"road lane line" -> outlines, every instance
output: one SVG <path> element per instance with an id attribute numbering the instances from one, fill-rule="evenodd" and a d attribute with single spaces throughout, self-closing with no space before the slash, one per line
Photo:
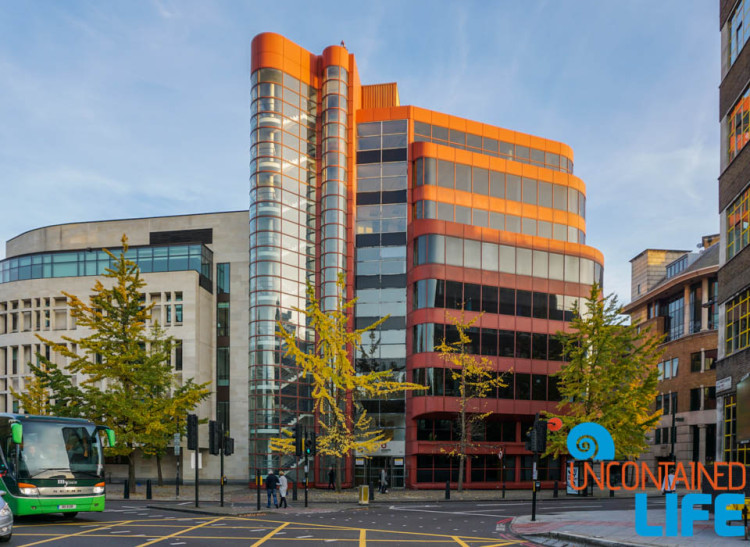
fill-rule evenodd
<path id="1" fill-rule="evenodd" d="M 262 538 L 256 542 L 250 547 L 256 547 L 262 544 L 291 523 L 287 522 L 272 530 Z"/>
<path id="2" fill-rule="evenodd" d="M 470 547 L 468 544 L 463 541 L 457 536 L 451 536 L 451 540 L 452 539 L 462 547 Z"/>
<path id="3" fill-rule="evenodd" d="M 92 532 L 109 529 L 117 525 L 125 524 L 129 524 L 133 521 L 124 521 L 116 523 L 110 524 L 96 528 L 92 529 L 88 528 L 79 532 L 56 537 L 38 541 L 33 543 L 25 544 L 25 547 L 29 547 L 63 539 L 79 536 Z"/>
<path id="4" fill-rule="evenodd" d="M 176 537 L 182 534 L 208 525 L 219 521 L 225 517 L 220 517 L 215 519 L 206 521 L 198 525 L 188 528 L 179 531 L 169 535 L 154 539 L 145 543 L 139 545 L 138 547 L 145 547 L 152 544 L 160 542 L 164 540 Z"/>
<path id="5" fill-rule="evenodd" d="M 364 529 L 360 529 L 359 542 L 359 547 L 366 547 L 366 530 Z"/>

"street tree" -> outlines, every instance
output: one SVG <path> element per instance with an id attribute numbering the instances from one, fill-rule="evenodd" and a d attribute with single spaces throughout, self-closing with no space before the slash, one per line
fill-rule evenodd
<path id="1" fill-rule="evenodd" d="M 116 446 L 108 449 L 108 454 L 128 457 L 130 488 L 135 489 L 135 458 L 138 449 L 147 455 L 161 455 L 175 432 L 184 434 L 185 420 L 177 421 L 209 395 L 208 384 L 197 384 L 190 378 L 178 385 L 171 367 L 171 351 L 174 343 L 156 321 L 150 323 L 153 304 L 145 305 L 142 299 L 142 292 L 146 284 L 137 265 L 126 258 L 128 247 L 127 238 L 123 235 L 121 252 L 118 257 L 107 251 L 113 265 L 103 274 L 104 282 L 96 280 L 88 303 L 75 295 L 65 292 L 71 316 L 86 335 L 80 338 L 65 336 L 58 342 L 36 335 L 56 355 L 68 361 L 64 368 L 43 355 L 38 354 L 39 366 L 30 366 L 40 385 L 51 396 L 50 413 L 61 416 L 82 417 L 107 425 L 114 430 L 118 441 Z M 69 375 L 81 374 L 82 380 L 77 386 Z"/>
<path id="2" fill-rule="evenodd" d="M 347 300 L 345 296 L 345 278 L 342 273 L 337 280 L 338 293 L 335 310 L 324 310 L 312 284 L 307 285 L 307 308 L 294 310 L 306 317 L 307 327 L 317 334 L 315 343 L 308 345 L 291 324 L 279 322 L 277 334 L 284 340 L 285 356 L 291 356 L 311 382 L 312 394 L 319 432 L 317 436 L 317 452 L 321 455 L 334 457 L 336 461 L 336 490 L 341 491 L 342 459 L 355 452 L 365 454 L 374 452 L 381 443 L 387 440 L 386 433 L 374 427 L 372 419 L 357 401 L 381 397 L 394 393 L 423 388 L 419 385 L 396 380 L 391 370 L 357 370 L 351 356 L 354 349 L 361 346 L 363 335 L 377 328 L 386 320 L 387 316 L 362 329 L 351 329 L 350 322 L 357 299 Z M 279 437 L 272 439 L 271 448 L 275 453 L 294 454 L 294 443 L 289 431 L 283 431 Z"/>
<path id="3" fill-rule="evenodd" d="M 605 427 L 613 437 L 617 458 L 636 458 L 648 448 L 646 435 L 656 426 L 660 413 L 651 410 L 657 393 L 658 372 L 656 364 L 663 352 L 659 347 L 664 337 L 651 335 L 647 329 L 640 329 L 637 323 L 630 324 L 622 312 L 615 295 L 602 296 L 601 288 L 594 284 L 582 306 L 576 306 L 568 332 L 559 332 L 557 336 L 561 343 L 565 363 L 557 374 L 561 402 L 557 406 L 558 413 L 547 413 L 548 418 L 556 417 L 562 421 L 562 428 L 549 435 L 546 454 L 557 456 L 568 453 L 566 441 L 568 432 L 576 425 L 586 422 L 595 422 Z"/>
<path id="4" fill-rule="evenodd" d="M 501 377 L 493 368 L 489 360 L 485 357 L 479 358 L 470 352 L 472 341 L 469 331 L 480 318 L 481 314 L 467 321 L 462 310 L 461 317 L 449 317 L 455 329 L 452 336 L 447 335 L 435 349 L 448 367 L 445 374 L 450 374 L 453 384 L 458 390 L 458 402 L 459 410 L 456 419 L 459 437 L 446 452 L 459 460 L 458 491 L 463 492 L 463 479 L 466 460 L 478 445 L 472 441 L 475 430 L 492 412 L 486 410 L 486 401 L 483 401 L 499 387 L 505 387 Z"/>

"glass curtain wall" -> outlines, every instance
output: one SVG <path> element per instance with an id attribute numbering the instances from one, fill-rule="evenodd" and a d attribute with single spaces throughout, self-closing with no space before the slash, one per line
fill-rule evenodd
<path id="1" fill-rule="evenodd" d="M 314 333 L 306 328 L 304 315 L 293 310 L 307 308 L 306 283 L 315 285 L 316 201 L 317 194 L 315 150 L 316 144 L 317 90 L 279 70 L 263 68 L 251 74 L 250 242 L 249 397 L 249 464 L 251 476 L 258 468 L 263 475 L 271 468 L 296 468 L 293 458 L 281 460 L 269 451 L 269 439 L 299 422 L 305 425 L 312 425 L 312 404 L 309 383 L 292 360 L 282 357 L 280 340 L 276 333 L 279 324 L 294 334 L 301 346 L 314 342 Z"/>
<path id="2" fill-rule="evenodd" d="M 382 121 L 358 124 L 356 235 L 356 327 L 362 328 L 389 314 L 390 316 L 371 337 L 365 337 L 362 348 L 357 351 L 357 366 L 360 371 L 379 370 L 394 370 L 396 379 L 405 380 L 406 348 L 406 243 L 407 205 L 407 120 Z M 373 419 L 375 427 L 385 430 L 390 443 L 380 462 L 392 479 L 392 486 L 401 486 L 403 482 L 403 464 L 398 468 L 398 461 L 403 462 L 405 431 L 405 397 L 402 392 L 386 399 L 361 401 L 363 405 Z"/>

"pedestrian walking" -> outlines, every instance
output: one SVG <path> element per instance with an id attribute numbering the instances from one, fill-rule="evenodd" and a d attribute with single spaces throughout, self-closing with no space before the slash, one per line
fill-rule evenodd
<path id="1" fill-rule="evenodd" d="M 670 468 L 666 477 L 665 477 L 662 489 L 662 492 L 664 495 L 676 492 L 675 489 L 674 482 L 675 476 L 673 467 Z"/>
<path id="2" fill-rule="evenodd" d="M 387 490 L 388 483 L 387 478 L 387 473 L 385 469 L 386 468 L 382 468 L 380 473 L 379 484 L 379 492 L 385 494 Z"/>
<path id="3" fill-rule="evenodd" d="M 286 499 L 288 488 L 288 480 L 283 471 L 281 470 L 278 478 L 279 484 L 279 497 L 280 495 L 279 507 L 287 508 L 288 507 Z"/>
<path id="4" fill-rule="evenodd" d="M 270 508 L 271 504 L 271 499 L 273 498 L 274 507 L 278 508 L 277 495 L 276 490 L 279 483 L 278 477 L 274 473 L 272 469 L 267 476 L 265 480 L 266 484 L 267 498 L 267 508 Z"/>
<path id="5" fill-rule="evenodd" d="M 329 480 L 328 489 L 334 489 L 335 491 L 335 481 L 336 473 L 334 467 L 332 466 L 328 472 L 328 476 Z"/>

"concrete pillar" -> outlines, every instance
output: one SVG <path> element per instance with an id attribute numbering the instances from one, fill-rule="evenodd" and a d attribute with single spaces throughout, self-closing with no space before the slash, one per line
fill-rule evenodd
<path id="1" fill-rule="evenodd" d="M 683 310 L 684 322 L 684 327 L 683 336 L 690 334 L 690 320 L 691 316 L 690 299 L 690 285 L 686 284 L 684 287 L 684 306 Z"/>
<path id="2" fill-rule="evenodd" d="M 701 301 L 702 305 L 701 314 L 701 330 L 703 331 L 707 330 L 708 326 L 709 309 L 706 305 L 709 299 L 709 291 L 708 278 L 703 278 L 701 282 Z"/>

